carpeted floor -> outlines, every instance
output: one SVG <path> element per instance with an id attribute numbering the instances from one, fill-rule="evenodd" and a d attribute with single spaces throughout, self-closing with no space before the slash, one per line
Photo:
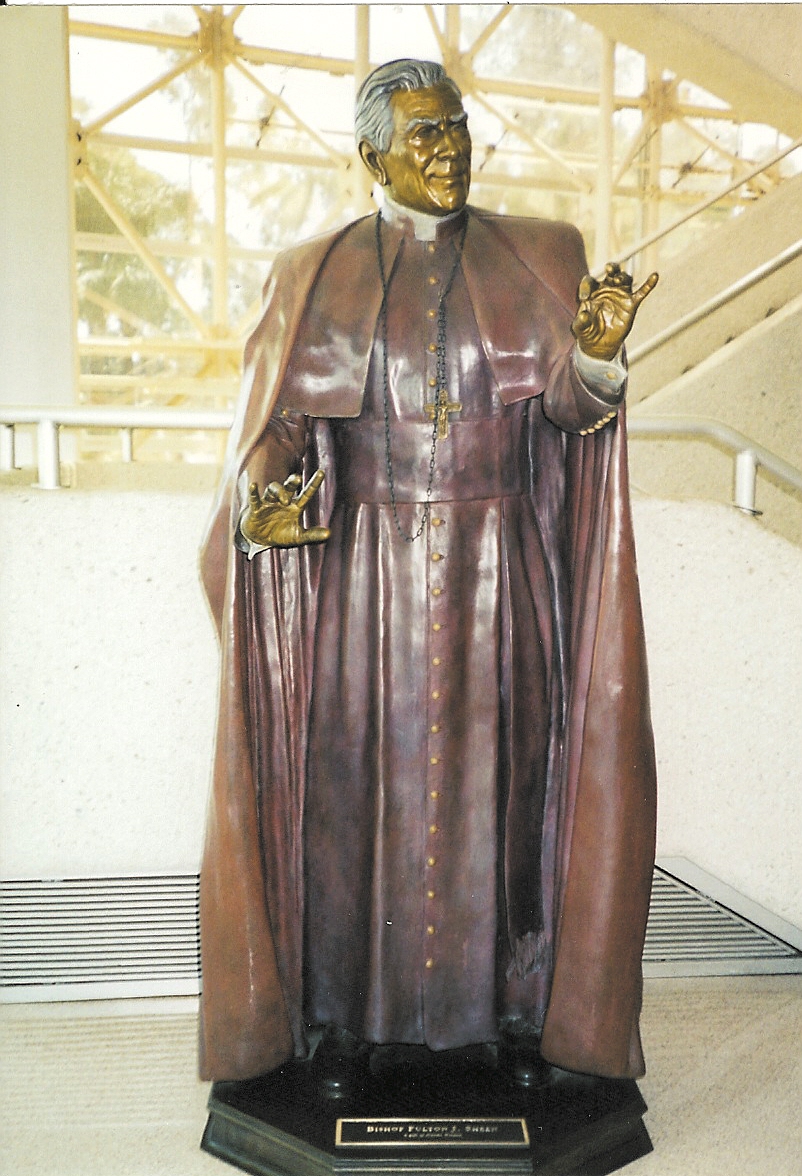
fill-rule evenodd
<path id="1" fill-rule="evenodd" d="M 195 1079 L 195 1002 L 163 1000 L 114 1003 L 0 1006 L 0 1175 L 5 1176 L 221 1176 L 234 1170 L 199 1151 L 208 1087 Z M 802 1176 L 802 976 L 648 981 L 642 1025 L 649 1072 L 640 1087 L 649 1106 L 646 1122 L 656 1151 L 624 1169 L 630 1176 Z"/>

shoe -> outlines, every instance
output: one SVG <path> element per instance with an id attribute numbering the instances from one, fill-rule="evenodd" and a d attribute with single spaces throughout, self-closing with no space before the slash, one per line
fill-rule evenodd
<path id="1" fill-rule="evenodd" d="M 526 1088 L 532 1088 L 546 1085 L 550 1081 L 551 1065 L 541 1057 L 539 1046 L 539 1037 L 524 1027 L 517 1031 L 510 1028 L 503 1028 L 501 1033 L 498 1045 L 498 1066 L 516 1085 Z"/>
<path id="2" fill-rule="evenodd" d="M 345 1098 L 357 1093 L 363 1085 L 368 1068 L 370 1049 L 369 1045 L 348 1031 L 333 1025 L 327 1025 L 313 1056 L 312 1063 L 319 1086 L 328 1098 Z"/>

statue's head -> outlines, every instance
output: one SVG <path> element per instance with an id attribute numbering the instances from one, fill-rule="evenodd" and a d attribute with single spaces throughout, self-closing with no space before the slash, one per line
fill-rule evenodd
<path id="1" fill-rule="evenodd" d="M 466 203 L 470 186 L 471 140 L 459 89 L 438 63 L 402 58 L 378 67 L 364 81 L 357 96 L 355 132 L 361 158 L 370 172 L 393 200 L 416 211 L 443 216 L 461 209 Z"/>

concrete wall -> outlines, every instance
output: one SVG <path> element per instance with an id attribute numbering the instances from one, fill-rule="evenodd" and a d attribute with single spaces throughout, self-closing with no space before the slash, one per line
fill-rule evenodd
<path id="1" fill-rule="evenodd" d="M 644 498 L 635 502 L 635 520 L 648 649 L 659 777 L 658 853 L 685 857 L 796 925 L 802 927 L 802 871 L 799 864 L 802 806 L 802 550 L 729 507 L 700 502 L 672 503 Z"/>
<path id="2" fill-rule="evenodd" d="M 196 551 L 209 503 L 208 494 L 87 491 L 41 492 L 11 487 L 0 492 L 0 626 L 0 873 L 5 877 L 66 877 L 185 872 L 198 866 L 210 769 L 218 652 L 196 577 Z M 723 506 L 642 500 L 635 505 L 661 783 L 659 851 L 686 857 L 782 917 L 802 927 L 802 882 L 798 862 L 802 814 L 802 723 L 801 550 Z"/>
<path id="3" fill-rule="evenodd" d="M 198 868 L 213 735 L 217 666 L 216 644 L 196 575 L 196 555 L 209 501 L 207 495 L 70 491 L 48 493 L 20 489 L 0 492 L 0 543 L 4 552 L 0 577 L 0 871 L 4 877 L 71 877 L 189 872 Z"/>

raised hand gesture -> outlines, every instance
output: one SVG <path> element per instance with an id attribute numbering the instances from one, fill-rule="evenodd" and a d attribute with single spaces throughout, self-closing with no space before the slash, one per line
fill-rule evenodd
<path id="1" fill-rule="evenodd" d="M 588 356 L 608 361 L 614 358 L 632 327 L 638 307 L 657 284 L 658 274 L 653 272 L 638 290 L 632 291 L 632 277 L 621 270 L 617 263 L 607 263 L 601 282 L 586 274 L 579 286 L 579 309 L 572 325 L 572 331 L 581 350 Z"/>
<path id="2" fill-rule="evenodd" d="M 262 496 L 256 482 L 250 484 L 247 509 L 240 521 L 240 530 L 244 538 L 258 547 L 298 547 L 306 544 L 323 542 L 329 538 L 330 532 L 326 527 L 315 527 L 305 530 L 301 521 L 303 510 L 319 488 L 325 476 L 325 472 L 319 469 L 310 479 L 306 486 L 302 488 L 302 479 L 297 475 L 291 475 L 283 483 L 271 482 Z"/>

